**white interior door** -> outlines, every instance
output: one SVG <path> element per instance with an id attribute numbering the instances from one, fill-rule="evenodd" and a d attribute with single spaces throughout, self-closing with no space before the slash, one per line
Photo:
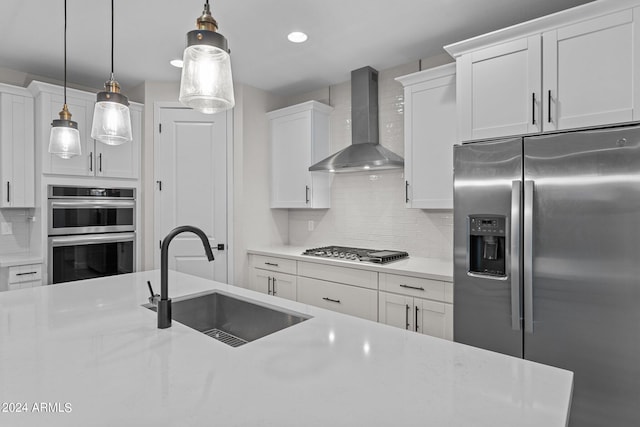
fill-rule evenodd
<path id="1" fill-rule="evenodd" d="M 203 114 L 187 108 L 159 108 L 157 135 L 155 146 L 156 159 L 155 170 L 156 181 L 155 226 L 157 246 L 155 260 L 156 267 L 160 266 L 160 242 L 173 228 L 183 225 L 191 225 L 202 229 L 209 238 L 209 243 L 214 251 L 215 261 L 208 262 L 200 239 L 192 233 L 183 233 L 175 237 L 170 246 L 169 268 L 178 271 L 227 283 L 227 168 L 227 119 L 226 112 L 211 115 Z M 225 250 L 217 250 L 219 244 L 225 244 Z"/>

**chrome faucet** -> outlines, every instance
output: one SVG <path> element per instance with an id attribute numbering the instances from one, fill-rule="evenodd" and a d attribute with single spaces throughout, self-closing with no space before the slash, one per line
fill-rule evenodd
<path id="1" fill-rule="evenodd" d="M 171 314 L 171 299 L 168 298 L 168 259 L 169 245 L 173 238 L 184 232 L 191 232 L 197 235 L 201 240 L 204 246 L 205 252 L 209 261 L 214 261 L 214 256 L 207 237 L 205 233 L 199 228 L 191 226 L 181 226 L 173 229 L 163 240 L 161 246 L 161 286 L 160 299 L 157 306 L 158 320 L 157 319 L 158 329 L 170 328 L 172 319 Z"/>

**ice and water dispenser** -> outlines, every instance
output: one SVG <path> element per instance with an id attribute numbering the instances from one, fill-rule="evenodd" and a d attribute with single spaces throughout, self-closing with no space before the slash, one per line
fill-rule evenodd
<path id="1" fill-rule="evenodd" d="M 506 238 L 506 217 L 502 216 L 469 216 L 469 272 L 472 273 L 493 276 L 506 276 L 505 270 Z"/>

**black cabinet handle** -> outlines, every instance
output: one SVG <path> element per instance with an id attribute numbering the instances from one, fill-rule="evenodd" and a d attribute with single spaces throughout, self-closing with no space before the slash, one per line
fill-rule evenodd
<path id="1" fill-rule="evenodd" d="M 405 203 L 408 203 L 409 201 L 408 191 L 409 185 L 408 181 L 405 181 Z"/>
<path id="2" fill-rule="evenodd" d="M 398 286 L 405 288 L 417 290 L 424 291 L 424 288 L 422 287 L 416 287 L 408 285 L 402 284 L 401 284 Z"/>
<path id="3" fill-rule="evenodd" d="M 29 272 L 17 273 L 16 276 L 30 275 L 38 273 L 36 271 L 33 271 Z"/>
<path id="4" fill-rule="evenodd" d="M 310 188 L 309 186 L 305 186 L 305 202 L 307 205 L 310 201 L 309 192 Z"/>
<path id="5" fill-rule="evenodd" d="M 7 202 L 10 202 L 10 183 L 11 182 L 7 181 Z"/>
<path id="6" fill-rule="evenodd" d="M 548 93 L 548 123 L 550 123 L 552 122 L 551 109 L 551 100 L 552 102 L 551 90 L 549 90 Z"/>
<path id="7" fill-rule="evenodd" d="M 276 279 L 274 276 L 272 279 L 272 295 L 276 296 L 275 295 L 277 294 L 276 289 Z"/>
<path id="8" fill-rule="evenodd" d="M 99 159 L 99 172 L 102 172 L 102 153 L 100 153 L 98 157 Z"/>
<path id="9" fill-rule="evenodd" d="M 415 310 L 415 330 L 417 333 L 418 329 L 418 317 L 419 309 L 416 305 Z"/>
<path id="10" fill-rule="evenodd" d="M 272 278 L 270 277 L 268 277 L 268 294 L 271 295 L 271 282 Z"/>
<path id="11" fill-rule="evenodd" d="M 407 304 L 406 305 L 405 319 L 406 325 L 405 329 L 408 330 L 410 325 L 409 322 L 409 316 L 410 306 Z"/>
<path id="12" fill-rule="evenodd" d="M 326 301 L 332 302 L 340 304 L 342 302 L 339 300 L 337 300 L 326 297 L 321 298 Z"/>
<path id="13" fill-rule="evenodd" d="M 90 169 L 89 169 L 92 173 L 93 169 L 93 152 L 90 152 Z"/>
<path id="14" fill-rule="evenodd" d="M 536 125 L 536 117 L 535 112 L 536 98 L 535 93 L 532 93 L 532 125 Z"/>
<path id="15" fill-rule="evenodd" d="M 277 267 L 280 265 L 276 263 L 267 262 L 263 263 L 266 265 Z"/>

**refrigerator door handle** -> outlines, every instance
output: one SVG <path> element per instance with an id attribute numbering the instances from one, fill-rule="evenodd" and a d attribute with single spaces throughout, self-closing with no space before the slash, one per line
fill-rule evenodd
<path id="1" fill-rule="evenodd" d="M 511 206 L 510 242 L 511 298 L 511 306 L 512 330 L 521 330 L 521 321 L 522 317 L 521 308 L 520 280 L 521 274 L 521 243 L 520 245 L 521 236 L 520 230 L 521 222 L 522 182 L 519 180 L 512 181 Z"/>
<path id="2" fill-rule="evenodd" d="M 523 265 L 524 274 L 523 278 L 524 284 L 524 322 L 525 332 L 533 334 L 534 330 L 533 301 L 533 209 L 534 181 L 530 180 L 525 180 L 524 187 L 524 245 L 523 249 L 524 255 L 524 267 Z"/>

